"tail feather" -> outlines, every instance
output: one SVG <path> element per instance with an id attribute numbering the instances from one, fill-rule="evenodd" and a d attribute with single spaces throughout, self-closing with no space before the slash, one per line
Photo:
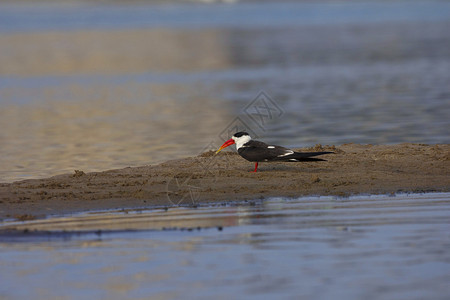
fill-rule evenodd
<path id="1" fill-rule="evenodd" d="M 295 152 L 291 155 L 293 159 L 294 158 L 304 158 L 317 156 L 327 154 L 331 154 L 335 152 Z"/>
<path id="2" fill-rule="evenodd" d="M 304 158 L 292 158 L 287 161 L 298 161 L 296 162 L 305 161 L 326 161 L 325 159 L 315 158 L 308 157 Z"/>
<path id="3" fill-rule="evenodd" d="M 315 158 L 312 157 L 327 154 L 331 154 L 335 152 L 294 152 L 293 154 L 282 157 L 280 160 L 287 161 L 299 162 L 302 161 L 326 161 L 325 159 Z"/>

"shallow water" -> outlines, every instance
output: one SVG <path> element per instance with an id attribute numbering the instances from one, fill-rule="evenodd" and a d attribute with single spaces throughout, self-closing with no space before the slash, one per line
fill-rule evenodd
<path id="1" fill-rule="evenodd" d="M 0 250 L 0 297 L 7 299 L 29 298 L 44 299 L 140 298 L 182 299 L 240 298 L 373 299 L 447 299 L 450 294 L 450 194 L 445 193 L 386 196 L 357 196 L 348 198 L 310 197 L 290 200 L 278 199 L 193 208 L 177 208 L 84 214 L 22 223 L 6 222 L 1 225 L 29 228 L 27 234 L 1 235 Z M 45 230 L 37 234 L 34 229 Z"/>
<path id="2" fill-rule="evenodd" d="M 165 5 L 139 4 L 116 5 L 88 4 L 71 0 L 70 4 L 0 4 L 0 182 L 29 178 L 45 177 L 75 170 L 92 171 L 150 164 L 201 153 L 211 142 L 218 144 L 237 129 L 245 129 L 268 142 L 295 147 L 323 144 L 362 143 L 387 144 L 407 142 L 424 143 L 449 143 L 450 85 L 450 3 L 443 1 L 367 1 L 363 3 L 344 1 L 337 3 L 281 2 L 217 4 L 176 4 Z M 254 102 L 260 91 L 265 91 L 277 106 L 264 107 L 267 98 Z"/>

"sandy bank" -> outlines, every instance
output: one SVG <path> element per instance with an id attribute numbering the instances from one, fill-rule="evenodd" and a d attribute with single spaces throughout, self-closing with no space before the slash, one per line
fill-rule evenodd
<path id="1" fill-rule="evenodd" d="M 209 151 L 199 156 L 169 161 L 158 165 L 129 168 L 89 173 L 78 170 L 72 173 L 46 178 L 0 184 L 0 219 L 9 218 L 30 219 L 52 214 L 59 214 L 91 210 L 144 207 L 159 205 L 189 205 L 209 202 L 247 200 L 276 196 L 293 197 L 309 195 L 330 195 L 345 196 L 364 193 L 379 194 L 402 192 L 450 192 L 450 144 L 438 145 L 408 144 L 374 146 L 370 145 L 346 144 L 338 147 L 330 146 L 298 149 L 302 151 L 315 150 L 330 150 L 336 153 L 325 157 L 329 161 L 323 162 L 295 163 L 260 163 L 259 173 L 250 173 L 254 165 L 232 152 L 225 152 L 215 156 Z"/>

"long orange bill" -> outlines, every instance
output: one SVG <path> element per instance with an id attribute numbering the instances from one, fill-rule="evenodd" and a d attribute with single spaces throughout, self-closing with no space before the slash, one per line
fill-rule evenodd
<path id="1" fill-rule="evenodd" d="M 219 153 L 221 150 L 235 143 L 233 139 L 230 139 L 228 140 L 217 150 L 215 154 Z"/>

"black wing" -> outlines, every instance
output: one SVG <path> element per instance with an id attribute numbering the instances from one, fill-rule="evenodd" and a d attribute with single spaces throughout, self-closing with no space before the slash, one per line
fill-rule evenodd
<path id="1" fill-rule="evenodd" d="M 290 162 L 312 161 L 325 161 L 324 159 L 316 158 L 313 157 L 321 155 L 335 153 L 333 152 L 294 152 L 293 154 L 289 155 L 276 159 L 275 160 L 285 161 Z"/>
<path id="2" fill-rule="evenodd" d="M 247 160 L 257 162 L 279 160 L 286 156 L 294 154 L 295 152 L 291 150 L 284 147 L 273 145 L 269 145 L 265 143 L 258 141 L 251 140 L 238 149 L 238 153 Z"/>
<path id="3" fill-rule="evenodd" d="M 332 152 L 296 152 L 287 148 L 281 146 L 271 145 L 258 141 L 251 140 L 238 149 L 238 153 L 245 159 L 252 162 L 275 161 L 297 162 L 304 161 L 323 161 L 323 159 L 313 158 L 315 156 L 334 153 Z"/>

